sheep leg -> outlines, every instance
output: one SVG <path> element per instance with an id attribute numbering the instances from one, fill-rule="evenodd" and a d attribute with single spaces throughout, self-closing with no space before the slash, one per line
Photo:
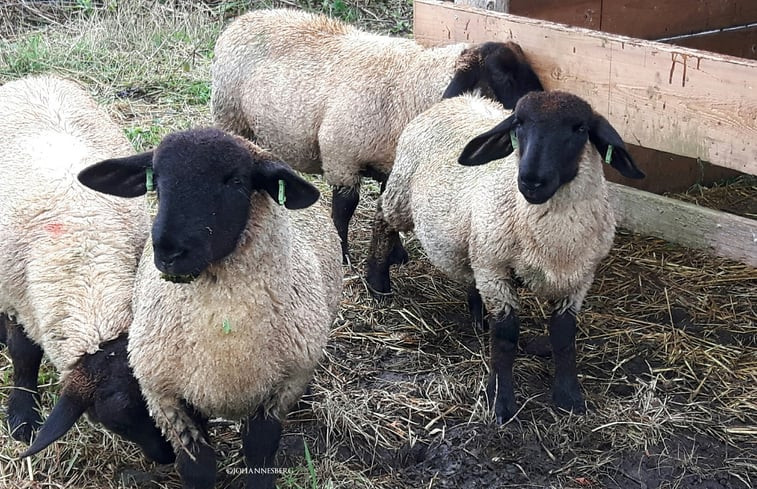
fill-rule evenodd
<path id="1" fill-rule="evenodd" d="M 243 451 L 248 472 L 246 484 L 246 489 L 275 489 L 275 480 L 274 459 L 279 446 L 282 430 L 281 422 L 273 417 L 267 416 L 261 408 L 256 415 L 250 417 L 243 423 L 242 430 Z"/>
<path id="2" fill-rule="evenodd" d="M 8 319 L 6 315 L 2 314 L 1 316 L 0 314 L 0 346 L 5 345 L 7 342 L 7 331 L 6 322 Z"/>
<path id="3" fill-rule="evenodd" d="M 516 410 L 512 372 L 517 346 L 519 331 L 519 322 L 513 308 L 506 308 L 499 316 L 490 319 L 490 374 L 487 387 L 487 396 L 490 406 L 493 404 L 497 423 L 501 424 L 515 414 Z"/>
<path id="4" fill-rule="evenodd" d="M 8 400 L 8 419 L 13 439 L 29 443 L 33 432 L 41 423 L 41 416 L 37 408 L 39 401 L 39 395 L 37 383 L 40 364 L 43 354 L 42 349 L 27 336 L 21 326 L 7 319 L 6 323 L 8 347 L 14 370 L 14 388 L 10 393 Z"/>
<path id="5" fill-rule="evenodd" d="M 152 412 L 156 415 L 156 421 L 159 425 L 170 427 L 164 431 L 172 440 L 177 453 L 176 460 L 176 468 L 181 480 L 184 489 L 211 489 L 215 486 L 216 478 L 216 454 L 210 443 L 207 431 L 207 419 L 186 403 L 182 402 L 180 406 L 176 406 L 170 399 L 164 399 L 159 404 L 160 408 Z"/>
<path id="6" fill-rule="evenodd" d="M 406 250 L 398 238 L 393 244 L 391 250 L 389 254 L 389 265 L 400 265 L 405 264 L 409 262 L 409 256 Z M 380 184 L 380 194 L 382 194 L 385 190 L 388 176 L 384 176 L 383 178 L 379 180 Z"/>
<path id="7" fill-rule="evenodd" d="M 333 186 L 332 211 L 331 216 L 341 241 L 343 260 L 345 264 L 349 263 L 349 256 L 348 233 L 349 223 L 359 202 L 359 187 L 343 186 Z"/>
<path id="8" fill-rule="evenodd" d="M 483 320 L 487 312 L 481 296 L 475 285 L 471 285 L 468 289 L 468 304 L 472 319 L 472 322 L 475 329 L 480 331 L 484 331 L 488 330 L 488 324 Z"/>
<path id="9" fill-rule="evenodd" d="M 585 405 L 578 380 L 577 375 L 575 338 L 576 334 L 576 321 L 575 314 L 569 309 L 557 310 L 552 314 L 549 325 L 549 331 L 555 365 L 555 377 L 553 387 L 553 400 L 558 407 L 578 413 L 585 412 Z"/>
<path id="10" fill-rule="evenodd" d="M 391 229 L 384 219 L 380 202 L 374 217 L 372 229 L 372 238 L 366 265 L 366 281 L 369 287 L 369 290 L 375 299 L 380 299 L 390 293 L 391 287 L 389 269 L 392 263 L 390 257 L 392 251 L 400 241 L 399 233 Z"/>

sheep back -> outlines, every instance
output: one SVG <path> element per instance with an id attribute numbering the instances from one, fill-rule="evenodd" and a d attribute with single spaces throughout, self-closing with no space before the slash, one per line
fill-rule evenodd
<path id="1" fill-rule="evenodd" d="M 140 201 L 127 202 L 108 196 L 96 195 L 78 183 L 76 176 L 79 170 L 101 159 L 134 151 L 122 132 L 76 83 L 49 76 L 40 76 L 10 82 L 0 87 L 0 167 L 2 171 L 0 184 L 0 310 L 16 318 L 30 338 L 42 347 L 64 378 L 75 361 L 85 353 L 94 353 L 102 342 L 113 339 L 128 329 L 131 316 L 131 295 L 136 264 L 147 235 L 147 220 Z"/>
<path id="2" fill-rule="evenodd" d="M 454 72 L 458 56 L 467 46 L 462 44 L 426 50 L 414 41 L 367 33 L 326 17 L 293 10 L 252 11 L 240 17 L 225 30 L 217 41 L 213 66 L 212 110 L 214 119 L 221 128 L 256 140 L 298 170 L 311 173 L 322 173 L 333 185 L 352 186 L 359 184 L 360 172 L 368 168 L 386 175 L 393 163 L 397 139 L 405 123 L 440 99 Z"/>

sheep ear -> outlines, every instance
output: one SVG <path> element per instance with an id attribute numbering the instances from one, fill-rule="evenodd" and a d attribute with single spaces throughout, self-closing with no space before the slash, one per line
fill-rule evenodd
<path id="1" fill-rule="evenodd" d="M 641 179 L 646 176 L 635 164 L 618 133 L 604 117 L 597 115 L 593 126 L 589 132 L 589 138 L 599 152 L 602 158 L 625 177 L 636 179 Z"/>
<path id="2" fill-rule="evenodd" d="M 442 97 L 444 99 L 455 97 L 461 95 L 466 92 L 472 91 L 475 87 L 479 80 L 479 67 L 468 65 L 464 67 L 456 70 L 451 81 L 445 90 Z"/>
<path id="3" fill-rule="evenodd" d="M 466 166 L 475 166 L 487 163 L 491 161 L 503 158 L 511 154 L 514 149 L 511 134 L 516 117 L 514 113 L 492 129 L 474 138 L 466 145 L 458 159 L 459 164 Z"/>
<path id="4" fill-rule="evenodd" d="M 256 171 L 253 175 L 253 187 L 258 189 L 265 190 L 275 201 L 289 209 L 300 209 L 308 207 L 316 202 L 320 195 L 318 189 L 296 173 L 288 165 L 277 161 L 267 160 L 256 164 Z"/>
<path id="5" fill-rule="evenodd" d="M 146 169 L 152 167 L 153 150 L 135 155 L 121 158 L 108 159 L 87 167 L 78 174 L 79 181 L 85 186 L 102 193 L 123 197 L 136 197 L 146 193 Z"/>
<path id="6" fill-rule="evenodd" d="M 70 429 L 88 408 L 92 404 L 92 400 L 83 400 L 80 396 L 73 392 L 68 388 L 64 388 L 61 396 L 50 414 L 38 432 L 31 446 L 18 457 L 23 458 L 36 454 L 47 447 L 68 432 Z"/>

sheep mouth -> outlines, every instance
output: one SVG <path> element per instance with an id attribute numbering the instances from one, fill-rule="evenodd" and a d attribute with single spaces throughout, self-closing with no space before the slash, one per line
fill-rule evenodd
<path id="1" fill-rule="evenodd" d="M 191 274 L 177 274 L 161 273 L 161 278 L 164 280 L 169 282 L 183 284 L 190 283 L 196 279 L 199 275 Z"/>

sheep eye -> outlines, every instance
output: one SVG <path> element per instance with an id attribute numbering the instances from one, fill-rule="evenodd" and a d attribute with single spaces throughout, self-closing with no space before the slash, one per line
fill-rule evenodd
<path id="1" fill-rule="evenodd" d="M 589 130 L 588 129 L 587 125 L 583 124 L 578 124 L 573 127 L 574 132 L 581 134 L 585 133 Z"/>
<path id="2" fill-rule="evenodd" d="M 236 176 L 231 176 L 227 178 L 226 179 L 224 183 L 228 185 L 241 185 L 242 183 L 242 179 Z"/>

